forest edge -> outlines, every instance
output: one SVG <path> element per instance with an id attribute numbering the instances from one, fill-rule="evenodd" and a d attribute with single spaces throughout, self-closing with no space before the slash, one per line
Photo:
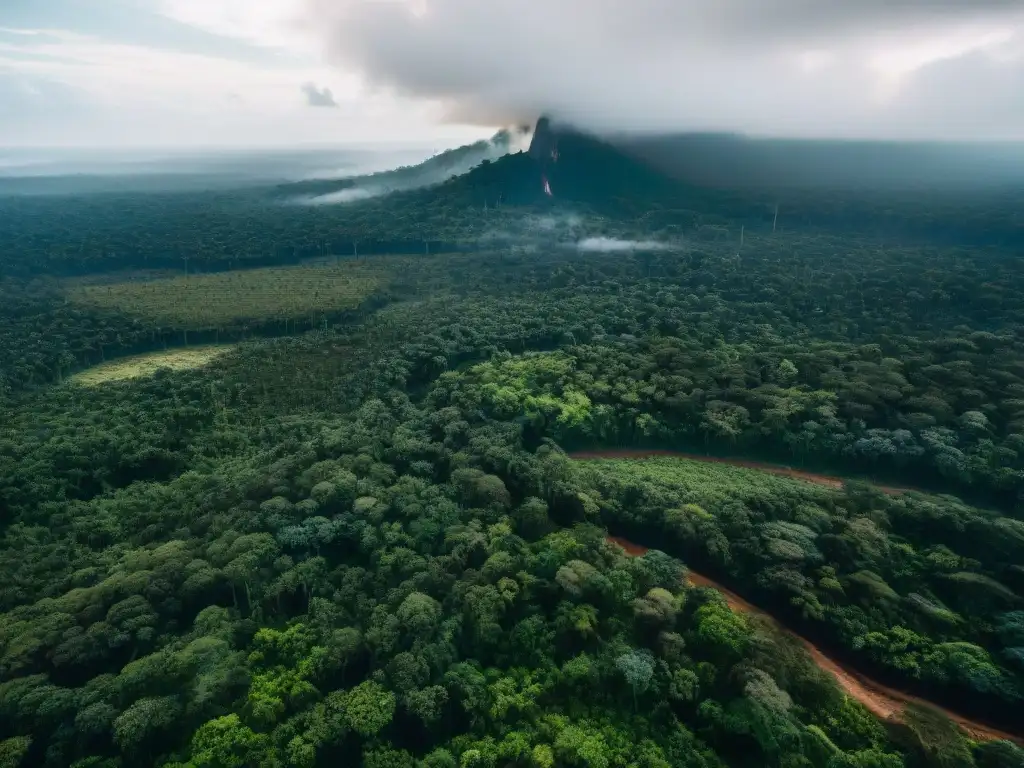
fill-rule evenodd
<path id="1" fill-rule="evenodd" d="M 983 741 L 1006 739 L 1024 746 L 1024 738 L 1000 730 L 965 717 L 926 700 L 891 688 L 848 668 L 826 655 L 813 643 L 784 626 L 774 617 L 712 579 L 692 570 L 687 567 L 687 580 L 691 586 L 713 588 L 722 594 L 731 609 L 765 619 L 780 631 L 793 638 L 805 648 L 816 665 L 833 676 L 843 691 L 862 704 L 875 715 L 884 720 L 898 720 L 906 704 L 923 705 L 939 712 L 964 729 L 972 738 Z M 655 457 L 671 457 L 713 463 L 721 463 L 793 478 L 833 488 L 841 488 L 845 480 L 839 477 L 807 472 L 777 465 L 754 461 L 705 456 L 668 450 L 619 449 L 576 452 L 569 454 L 573 460 L 602 459 L 639 459 Z M 643 556 L 650 548 L 621 537 L 609 535 L 607 541 L 620 547 L 629 556 Z M 897 494 L 909 489 L 878 486 L 886 493 Z"/>

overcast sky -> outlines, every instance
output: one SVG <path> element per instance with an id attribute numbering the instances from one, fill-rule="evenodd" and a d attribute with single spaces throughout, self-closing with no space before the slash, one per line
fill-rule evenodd
<path id="1" fill-rule="evenodd" d="M 458 143 L 489 134 L 495 127 L 548 111 L 597 130 L 733 130 L 760 135 L 891 138 L 1024 139 L 1024 0 L 529 0 L 122 0 L 0 0 L 0 145 L 262 146 L 386 142 Z"/>

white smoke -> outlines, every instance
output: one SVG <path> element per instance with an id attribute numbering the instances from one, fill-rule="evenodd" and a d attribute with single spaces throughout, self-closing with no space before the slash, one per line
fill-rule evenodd
<path id="1" fill-rule="evenodd" d="M 575 230 L 583 225 L 583 218 L 575 214 L 566 214 L 558 216 L 549 215 L 543 216 L 532 216 L 525 219 L 527 226 L 547 232 L 562 230 Z"/>
<path id="2" fill-rule="evenodd" d="M 670 246 L 664 243 L 656 241 L 646 241 L 624 240 L 600 236 L 585 238 L 576 243 L 576 248 L 582 252 L 622 252 L 655 251 L 667 250 Z"/>
<path id="3" fill-rule="evenodd" d="M 384 194 L 389 190 L 383 188 L 371 189 L 359 187 L 355 187 L 306 199 L 304 202 L 309 205 L 320 205 L 341 204 L 364 200 Z"/>
<path id="4" fill-rule="evenodd" d="M 297 198 L 292 202 L 308 205 L 345 204 L 380 196 L 396 191 L 406 191 L 436 185 L 456 176 L 464 174 L 486 161 L 493 161 L 508 154 L 524 151 L 528 148 L 532 137 L 532 129 L 514 126 L 484 142 L 438 153 L 416 165 L 395 168 L 362 177 L 351 173 L 338 179 L 359 180 L 356 186 L 313 197 L 307 196 Z"/>
<path id="5" fill-rule="evenodd" d="M 533 125 L 527 126 L 514 126 L 508 129 L 510 138 L 509 143 L 509 153 L 513 154 L 528 151 L 533 137 Z"/>

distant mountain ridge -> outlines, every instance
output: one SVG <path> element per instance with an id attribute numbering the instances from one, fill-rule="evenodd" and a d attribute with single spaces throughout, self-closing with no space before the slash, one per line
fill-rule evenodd
<path id="1" fill-rule="evenodd" d="M 1018 183 L 1011 163 L 1003 170 L 1007 183 L 980 187 L 960 184 L 964 175 L 982 178 L 987 166 L 971 161 L 986 156 L 984 148 L 961 147 L 960 155 L 943 155 L 937 145 L 757 140 L 725 135 L 635 136 L 599 137 L 544 116 L 537 121 L 528 150 L 515 152 L 507 136 L 441 153 L 420 165 L 340 182 L 306 183 L 307 191 L 376 185 L 393 193 L 373 204 L 408 212 L 519 206 L 541 211 L 557 208 L 572 212 L 592 213 L 622 221 L 642 220 L 681 234 L 703 225 L 733 225 L 765 230 L 824 230 L 979 245 L 1024 245 L 1024 159 Z M 492 155 L 480 156 L 484 147 L 495 149 Z M 915 180 L 932 179 L 923 189 Z M 287 185 L 293 195 L 301 185 Z"/>
<path id="2" fill-rule="evenodd" d="M 945 184 L 915 190 L 881 187 L 831 188 L 811 176 L 809 185 L 787 185 L 787 176 L 746 174 L 747 160 L 728 151 L 695 156 L 706 142 L 729 148 L 736 144 L 721 138 L 700 137 L 670 142 L 675 158 L 651 150 L 651 137 L 598 137 L 551 120 L 539 123 L 529 150 L 515 152 L 524 136 L 515 132 L 445 152 L 419 165 L 341 180 L 199 189 L 111 190 L 103 194 L 0 195 L 0 239 L 15 246 L 0 254 L 0 272 L 28 274 L 42 266 L 63 274 L 131 267 L 143 252 L 150 268 L 181 268 L 186 253 L 192 268 L 216 269 L 288 263 L 329 254 L 418 253 L 485 248 L 500 235 L 512 243 L 520 236 L 551 244 L 564 234 L 544 233 L 553 213 L 583 222 L 577 234 L 680 243 L 712 239 L 738 244 L 743 232 L 849 235 L 886 244 L 955 244 L 975 249 L 993 246 L 1024 254 L 1024 183 L 984 189 Z M 725 183 L 711 183 L 685 171 L 695 164 L 722 174 Z M 351 202 L 334 205 L 308 205 L 313 198 L 347 192 Z M 799 156 L 813 157 L 812 147 L 786 145 Z M 144 243 L 137 236 L 142 229 L 150 234 Z"/>
<path id="3" fill-rule="evenodd" d="M 685 201 L 688 191 L 686 185 L 661 172 L 644 161 L 630 156 L 602 139 L 571 127 L 555 123 L 546 116 L 537 121 L 528 150 L 486 162 L 429 190 L 421 190 L 443 199 L 474 205 L 522 205 L 542 207 L 564 203 L 584 205 L 595 210 L 634 214 L 655 205 Z"/>
<path id="4" fill-rule="evenodd" d="M 516 141 L 522 137 L 507 130 L 499 132 L 492 138 L 446 151 L 419 164 L 368 175 L 339 179 L 321 179 L 280 185 L 275 192 L 282 196 L 306 199 L 311 202 L 354 202 L 361 199 L 356 190 L 367 190 L 365 197 L 404 193 L 422 201 L 429 199 L 476 206 L 493 205 L 544 205 L 560 202 L 583 203 L 601 208 L 673 199 L 684 188 L 680 183 L 640 159 L 632 157 L 603 140 L 542 116 L 534 127 L 527 151 L 515 151 Z"/>
<path id="5" fill-rule="evenodd" d="M 692 183 L 713 187 L 791 189 L 900 189 L 960 185 L 981 188 L 1024 183 L 1024 143 L 987 144 L 893 141 L 807 140 L 754 138 L 733 134 L 692 133 L 671 135 L 625 135 L 608 138 L 611 143 L 631 156 L 656 166 L 667 174 Z"/>

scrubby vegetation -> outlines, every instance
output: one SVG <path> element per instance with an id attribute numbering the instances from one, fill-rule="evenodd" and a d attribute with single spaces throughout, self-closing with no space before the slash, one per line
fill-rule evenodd
<path id="1" fill-rule="evenodd" d="M 101 196 L 70 203 L 59 227 L 45 219 L 42 198 L 5 201 L 1 220 L 17 247 L 4 253 L 0 367 L 0 766 L 358 766 L 385 768 L 754 766 L 846 768 L 1010 768 L 1024 759 L 1013 742 L 974 740 L 926 708 L 882 722 L 849 697 L 787 636 L 730 609 L 714 589 L 685 587 L 686 564 L 715 576 L 862 671 L 1017 734 L 1024 690 L 1024 281 L 1011 252 L 889 242 L 805 230 L 751 233 L 739 219 L 686 218 L 666 181 L 646 198 L 663 200 L 663 228 L 612 201 L 616 178 L 639 200 L 651 172 L 617 157 L 580 226 L 592 235 L 664 237 L 673 247 L 647 253 L 584 254 L 540 239 L 537 217 L 561 213 L 525 199 L 532 213 L 482 207 L 494 190 L 536 181 L 525 155 L 427 190 L 368 201 L 345 212 L 303 209 L 265 216 L 252 190 L 210 201 Z M 59 383 L 79 369 L 144 348 L 190 348 L 162 326 L 216 329 L 243 316 L 210 303 L 212 286 L 253 286 L 259 271 L 195 272 L 342 252 L 323 241 L 339 220 L 376 223 L 413 242 L 488 231 L 498 216 L 532 233 L 534 248 L 379 260 L 371 256 L 262 274 L 305 276 L 297 289 L 259 304 L 262 317 L 290 318 L 203 365 L 85 387 Z M 573 462 L 565 449 L 655 446 L 761 459 L 912 485 L 933 492 L 887 495 L 862 482 L 830 489 L 749 470 L 674 460 Z M 186 292 L 172 302 L 146 282 L 119 282 L 106 301 L 111 269 L 164 269 L 185 242 L 197 261 L 166 284 Z M 362 303 L 360 312 L 306 319 L 317 290 L 339 310 Z M 634 559 L 604 540 L 609 531 L 655 548 Z M 90 246 L 75 249 L 77 220 L 92 222 Z M 65 293 L 72 270 L 80 293 Z"/>

